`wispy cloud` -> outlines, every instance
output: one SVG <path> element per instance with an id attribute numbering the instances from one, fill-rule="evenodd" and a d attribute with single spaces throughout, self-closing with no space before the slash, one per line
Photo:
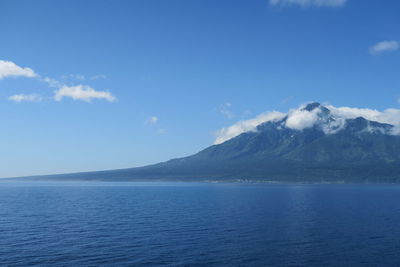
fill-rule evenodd
<path id="1" fill-rule="evenodd" d="M 148 118 L 145 122 L 145 124 L 150 125 L 151 125 L 151 126 L 154 131 L 154 126 L 155 128 L 157 124 L 158 126 L 159 120 L 160 119 L 156 116 L 152 116 Z M 167 130 L 163 128 L 156 128 L 156 133 L 160 135 L 163 135 L 167 133 Z"/>
<path id="2" fill-rule="evenodd" d="M 86 79 L 86 77 L 84 75 L 80 74 L 67 74 L 69 75 L 64 75 L 60 77 L 64 80 L 75 80 L 82 81 Z"/>
<path id="3" fill-rule="evenodd" d="M 276 111 L 266 112 L 261 114 L 255 118 L 247 120 L 240 121 L 228 127 L 220 129 L 216 134 L 216 138 L 213 144 L 219 144 L 239 135 L 242 133 L 255 130 L 258 125 L 264 122 L 278 120 L 283 118 L 286 114 Z"/>
<path id="4" fill-rule="evenodd" d="M 103 74 L 100 74 L 92 76 L 88 79 L 92 80 L 105 79 L 107 78 L 107 76 Z"/>
<path id="5" fill-rule="evenodd" d="M 230 109 L 232 105 L 230 102 L 227 102 L 219 106 L 219 112 L 226 117 L 226 118 L 231 119 L 235 117 L 235 115 Z"/>
<path id="6" fill-rule="evenodd" d="M 370 53 L 373 55 L 377 55 L 384 52 L 392 52 L 398 50 L 400 47 L 400 42 L 396 41 L 384 41 L 377 43 L 369 48 Z"/>
<path id="7" fill-rule="evenodd" d="M 153 116 L 149 118 L 146 122 L 148 124 L 156 124 L 158 121 L 159 120 L 157 116 Z"/>
<path id="8" fill-rule="evenodd" d="M 15 62 L 0 60 L 0 79 L 3 79 L 9 77 L 26 77 L 30 78 L 37 77 L 37 74 L 30 68 L 25 67 L 21 67 L 14 63 Z"/>
<path id="9" fill-rule="evenodd" d="M 91 80 L 106 79 L 107 77 L 107 76 L 103 74 L 99 74 L 91 76 L 87 76 L 80 74 L 67 74 L 62 76 L 61 75 L 61 79 L 66 80 L 71 80 L 80 81 Z"/>
<path id="10" fill-rule="evenodd" d="M 165 129 L 161 128 L 157 130 L 157 133 L 161 135 L 168 133 L 167 132 Z"/>
<path id="11" fill-rule="evenodd" d="M 274 6 L 287 6 L 296 5 L 304 7 L 310 6 L 321 7 L 341 7 L 345 5 L 347 1 L 348 0 L 269 0 L 270 4 Z"/>
<path id="12" fill-rule="evenodd" d="M 8 98 L 11 101 L 18 102 L 38 102 L 42 101 L 42 97 L 40 95 L 34 94 L 15 94 L 17 95 L 13 95 Z"/>
<path id="13" fill-rule="evenodd" d="M 90 102 L 94 99 L 103 99 L 112 102 L 116 101 L 116 97 L 113 96 L 110 92 L 106 91 L 97 91 L 91 87 L 86 85 L 68 86 L 64 85 L 64 86 L 54 92 L 55 93 L 54 98 L 57 101 L 61 101 L 64 97 L 68 97 L 73 99 L 76 100 L 81 100 L 86 102 Z"/>
<path id="14" fill-rule="evenodd" d="M 47 77 L 42 78 L 41 76 L 39 79 L 39 80 L 47 84 L 49 87 L 58 88 L 63 86 L 63 84 L 59 81 L 55 79 Z"/>

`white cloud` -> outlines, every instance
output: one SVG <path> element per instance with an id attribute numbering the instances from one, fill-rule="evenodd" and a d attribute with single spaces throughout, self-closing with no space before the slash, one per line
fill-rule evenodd
<path id="1" fill-rule="evenodd" d="M 254 131 L 259 124 L 269 121 L 275 121 L 283 118 L 286 114 L 276 111 L 268 112 L 261 114 L 255 118 L 247 120 L 240 121 L 231 126 L 224 128 L 220 130 L 216 133 L 216 139 L 213 144 L 219 144 L 224 142 L 245 132 Z"/>
<path id="2" fill-rule="evenodd" d="M 317 121 L 319 117 L 318 118 L 319 109 L 315 109 L 311 111 L 310 111 L 298 109 L 296 110 L 291 110 L 288 115 L 285 126 L 292 129 L 299 130 L 303 130 L 303 129 L 312 127 Z"/>
<path id="3" fill-rule="evenodd" d="M 325 7 L 339 7 L 344 6 L 347 1 L 348 0 L 269 0 L 270 4 L 276 6 L 281 6 L 298 5 L 304 7 L 308 6 Z"/>
<path id="4" fill-rule="evenodd" d="M 368 120 L 377 122 L 382 123 L 394 125 L 394 127 L 390 133 L 394 135 L 400 135 L 400 109 L 396 109 L 390 108 L 383 111 L 374 110 L 374 109 L 359 108 L 341 107 L 337 108 L 332 106 L 327 106 L 331 111 L 333 115 L 338 117 L 342 117 L 346 119 L 353 119 L 358 117 L 362 117 Z"/>
<path id="5" fill-rule="evenodd" d="M 37 74 L 31 69 L 26 67 L 24 68 L 17 65 L 13 62 L 9 61 L 0 60 L 0 79 L 2 79 L 8 77 L 25 77 L 32 78 L 37 76 Z"/>
<path id="6" fill-rule="evenodd" d="M 0 60 L 0 80 L 7 77 L 24 77 L 35 78 L 40 81 L 46 83 L 49 87 L 56 88 L 54 100 L 59 101 L 65 97 L 69 97 L 75 100 L 80 100 L 90 102 L 94 99 L 103 99 L 111 102 L 116 101 L 116 97 L 107 91 L 97 91 L 91 87 L 86 85 L 81 85 L 69 86 L 55 79 L 47 77 L 42 77 L 36 73 L 31 68 L 21 67 L 10 61 Z M 35 94 L 28 95 L 24 94 L 17 94 L 9 97 L 9 100 L 17 102 L 27 101 L 36 102 L 40 101 L 43 99 Z M 63 77 L 65 79 L 86 80 L 85 76 L 78 74 L 70 74 Z M 96 75 L 89 78 L 92 80 L 106 78 L 106 75 Z"/>
<path id="7" fill-rule="evenodd" d="M 353 119 L 358 117 L 362 117 L 368 120 L 395 125 L 400 125 L 400 109 L 387 109 L 383 111 L 380 111 L 372 109 L 362 108 L 340 107 L 335 107 L 331 105 L 328 105 L 327 108 L 330 109 L 332 115 L 336 117 L 342 117 L 348 119 Z"/>
<path id="8" fill-rule="evenodd" d="M 47 83 L 48 86 L 54 88 L 59 89 L 55 91 L 54 100 L 59 101 L 64 97 L 69 97 L 75 100 L 81 100 L 86 102 L 90 102 L 94 99 L 103 99 L 112 102 L 116 101 L 116 97 L 111 94 L 110 92 L 106 91 L 98 91 L 87 85 L 82 85 L 70 86 L 66 85 L 59 81 L 55 79 L 47 77 L 43 77 L 45 78 L 40 78 L 41 81 Z"/>
<path id="9" fill-rule="evenodd" d="M 106 91 L 97 91 L 89 86 L 83 85 L 72 86 L 68 86 L 64 85 L 60 89 L 55 91 L 54 100 L 59 101 L 63 99 L 61 98 L 68 97 L 69 97 L 75 100 L 80 100 L 88 102 L 90 102 L 94 99 L 103 99 L 112 102 L 116 101 L 116 99 L 110 92 Z"/>
<path id="10" fill-rule="evenodd" d="M 146 122 L 149 124 L 156 124 L 158 121 L 159 120 L 157 116 L 153 116 L 149 118 Z"/>
<path id="11" fill-rule="evenodd" d="M 13 95 L 8 98 L 10 101 L 19 102 L 38 102 L 42 101 L 42 97 L 40 95 L 34 94 L 15 94 L 17 95 Z"/>
<path id="12" fill-rule="evenodd" d="M 400 42 L 396 41 L 382 41 L 372 46 L 369 50 L 372 55 L 376 55 L 385 52 L 390 52 L 398 50 L 400 47 Z"/>
<path id="13" fill-rule="evenodd" d="M 284 126 L 285 127 L 296 130 L 301 130 L 319 125 L 326 134 L 333 134 L 339 131 L 345 127 L 347 119 L 354 119 L 358 117 L 362 117 L 370 121 L 375 121 L 381 123 L 390 124 L 395 126 L 389 134 L 393 134 L 400 135 L 400 109 L 388 109 L 381 111 L 365 108 L 337 107 L 330 105 L 324 106 L 330 110 L 330 114 L 335 120 L 330 120 L 321 115 L 322 109 L 319 107 L 310 111 L 304 110 L 305 104 L 296 109 L 290 110 L 287 114 L 275 111 L 264 113 L 252 119 L 238 122 L 228 127 L 223 128 L 216 133 L 216 138 L 213 144 L 220 144 L 245 132 L 254 131 L 259 124 L 270 121 L 278 121 L 287 117 Z M 369 130 L 373 131 L 377 129 L 370 128 Z"/>

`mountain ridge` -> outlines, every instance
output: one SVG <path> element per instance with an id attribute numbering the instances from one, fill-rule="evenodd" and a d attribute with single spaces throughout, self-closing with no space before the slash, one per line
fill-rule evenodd
<path id="1" fill-rule="evenodd" d="M 332 115 L 330 109 L 318 103 L 314 102 L 307 105 L 280 119 L 263 122 L 253 130 L 242 133 L 220 144 L 213 145 L 193 155 L 143 167 L 109 171 L 47 176 L 42 176 L 42 179 L 57 180 L 57 179 L 76 180 L 137 181 L 171 180 L 196 181 L 214 180 L 219 181 L 233 181 L 240 180 L 282 182 L 400 182 L 400 136 L 392 134 L 394 125 L 366 119 L 362 117 L 350 118 L 345 119 Z"/>

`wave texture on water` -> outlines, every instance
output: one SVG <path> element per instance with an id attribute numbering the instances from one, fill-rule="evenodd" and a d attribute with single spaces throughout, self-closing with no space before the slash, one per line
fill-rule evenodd
<path id="1" fill-rule="evenodd" d="M 2 182 L 0 188 L 0 266 L 7 266 L 67 266 L 111 266 L 154 265 L 262 266 L 268 265 L 283 266 L 294 265 L 298 266 L 347 265 L 395 266 L 400 264 L 400 185 L 265 185 L 243 184 L 147 183 L 54 183 Z"/>

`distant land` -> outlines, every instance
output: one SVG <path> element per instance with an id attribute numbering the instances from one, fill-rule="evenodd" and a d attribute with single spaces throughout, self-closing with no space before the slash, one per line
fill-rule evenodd
<path id="1" fill-rule="evenodd" d="M 213 145 L 191 156 L 171 160 L 157 164 L 143 167 L 104 171 L 16 178 L 20 180 L 35 180 L 70 181 L 74 180 L 95 181 L 231 181 L 270 182 L 300 182 L 361 183 L 400 183 L 400 135 L 395 134 L 395 125 L 369 120 L 363 117 L 349 118 L 340 118 L 333 114 L 329 108 L 318 103 L 310 103 L 297 110 L 298 114 L 304 117 L 306 125 L 288 127 L 291 119 L 287 115 L 261 123 L 254 129 L 240 134 L 220 144 Z"/>

